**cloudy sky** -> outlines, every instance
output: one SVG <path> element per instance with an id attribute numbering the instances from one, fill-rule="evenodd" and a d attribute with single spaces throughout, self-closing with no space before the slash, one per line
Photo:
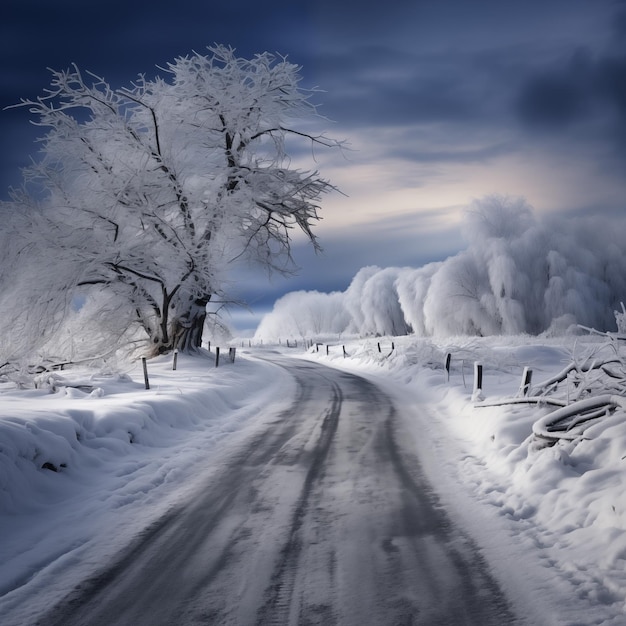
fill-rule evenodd
<path id="1" fill-rule="evenodd" d="M 297 243 L 294 257 L 302 269 L 297 277 L 267 281 L 262 275 L 245 272 L 240 277 L 239 292 L 259 315 L 280 295 L 293 289 L 343 290 L 360 266 L 419 265 L 444 258 L 464 247 L 460 223 L 463 208 L 473 199 L 493 192 L 524 196 L 539 213 L 589 214 L 605 221 L 625 214 L 626 198 L 626 2 L 622 0 L 393 0 L 369 4 L 354 0 L 180 1 L 92 0 L 5 0 L 0 13 L 0 108 L 40 94 L 50 81 L 47 68 L 64 69 L 71 63 L 102 76 L 115 85 L 123 85 L 181 55 L 217 43 L 232 45 L 242 57 L 265 51 L 282 53 L 301 66 L 304 85 L 320 87 L 320 111 L 330 120 L 321 126 L 332 136 L 349 141 L 350 150 L 343 154 L 320 154 L 314 166 L 344 192 L 325 199 L 318 234 L 325 253 L 319 256 Z M 0 110 L 0 197 L 20 181 L 19 170 L 35 152 L 36 132 L 25 109 Z M 240 327 L 254 323 L 253 316 L 236 316 Z"/>

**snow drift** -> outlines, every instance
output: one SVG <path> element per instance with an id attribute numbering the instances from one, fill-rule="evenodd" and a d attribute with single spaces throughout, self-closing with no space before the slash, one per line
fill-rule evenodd
<path id="1" fill-rule="evenodd" d="M 292 336 L 310 337 L 328 334 L 395 335 L 413 333 L 419 336 L 540 334 L 547 331 L 558 335 L 578 324 L 610 330 L 615 328 L 614 311 L 626 296 L 626 256 L 621 252 L 626 233 L 626 220 L 604 221 L 589 218 L 537 217 L 524 199 L 501 196 L 489 196 L 473 203 L 465 212 L 464 235 L 468 243 L 467 248 L 444 261 L 417 268 L 390 268 L 366 267 L 359 271 L 346 291 L 327 294 L 316 292 L 298 292 L 279 299 L 272 310 L 260 323 L 255 338 L 268 340 Z"/>

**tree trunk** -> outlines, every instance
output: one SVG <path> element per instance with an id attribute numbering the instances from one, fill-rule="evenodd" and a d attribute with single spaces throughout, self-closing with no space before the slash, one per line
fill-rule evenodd
<path id="1" fill-rule="evenodd" d="M 172 319 L 170 337 L 171 337 L 169 350 L 176 348 L 181 352 L 192 352 L 201 347 L 203 330 L 206 317 L 206 308 L 211 296 L 197 299 L 191 304 L 187 312 Z"/>

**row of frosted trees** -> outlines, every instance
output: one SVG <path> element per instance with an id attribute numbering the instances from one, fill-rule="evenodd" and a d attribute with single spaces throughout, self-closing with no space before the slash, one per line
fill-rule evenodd
<path id="1" fill-rule="evenodd" d="M 346 291 L 333 293 L 301 292 L 284 296 L 262 321 L 257 332 L 259 340 L 291 336 L 310 337 L 341 334 L 376 335 L 400 335 L 410 333 L 426 336 L 562 333 L 579 324 L 605 330 L 615 329 L 615 312 L 626 295 L 626 257 L 623 253 L 626 230 L 623 220 L 601 222 L 597 220 L 536 216 L 524 199 L 489 195 L 473 203 L 466 212 L 463 227 L 468 247 L 443 261 L 416 268 L 389 268 L 367 267 L 359 270 Z"/>

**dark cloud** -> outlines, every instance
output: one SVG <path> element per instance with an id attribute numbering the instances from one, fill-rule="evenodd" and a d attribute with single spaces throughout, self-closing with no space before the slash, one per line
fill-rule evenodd
<path id="1" fill-rule="evenodd" d="M 70 0 L 43 2 L 36 0 L 9 0 L 9 6 L 5 7 L 0 25 L 0 70 L 2 94 L 24 95 L 24 87 L 28 88 L 27 94 L 40 92 L 45 86 L 48 78 L 46 68 L 63 69 L 73 62 L 114 82 L 128 83 L 140 73 L 153 73 L 156 67 L 193 50 L 201 51 L 213 43 L 233 44 L 244 56 L 268 50 L 287 54 L 297 41 L 306 48 L 308 23 L 306 6 L 281 0 L 273 0 L 270 8 L 253 2 L 235 3 L 204 3 L 193 0 L 181 0 L 174 2 L 155 0 L 149 6 L 117 0 L 90 2 L 88 10 L 83 3 Z"/>
<path id="2" fill-rule="evenodd" d="M 612 42 L 615 46 L 626 48 L 626 8 L 616 12 L 612 20 L 611 27 L 613 39 Z"/>
<path id="3" fill-rule="evenodd" d="M 584 141 L 603 142 L 612 148 L 612 153 L 622 159 L 626 158 L 626 147 L 623 142 L 626 137 L 626 53 L 604 53 L 593 55 L 586 49 L 575 51 L 567 62 L 529 75 L 521 87 L 516 102 L 516 113 L 523 126 L 533 132 L 563 134 L 563 138 L 571 147 L 573 141 L 578 141 L 580 149 L 584 149 Z"/>
<path id="4" fill-rule="evenodd" d="M 392 47 L 372 46 L 360 46 L 351 51 L 350 55 L 320 55 L 313 65 L 316 77 L 323 77 L 323 87 L 328 93 L 323 107 L 328 116 L 349 128 L 373 125 L 384 127 L 437 122 L 450 123 L 470 123 L 485 118 L 491 111 L 496 95 L 491 100 L 484 98 L 488 80 L 478 67 L 472 67 L 472 58 L 461 59 L 455 54 L 424 55 L 407 53 Z"/>
<path id="5" fill-rule="evenodd" d="M 602 59 L 598 64 L 597 70 L 598 78 L 598 83 L 602 95 L 606 97 L 609 103 L 614 106 L 623 123 L 626 123 L 626 55 L 619 57 L 610 57 Z"/>
<path id="6" fill-rule="evenodd" d="M 552 129 L 564 129 L 585 117 L 589 112 L 590 102 L 592 95 L 590 89 L 590 81 L 586 71 L 579 73 L 575 68 L 570 66 L 562 70 L 550 70 L 542 72 L 530 77 L 523 86 L 520 93 L 517 105 L 519 116 L 524 124 L 541 130 Z"/>

